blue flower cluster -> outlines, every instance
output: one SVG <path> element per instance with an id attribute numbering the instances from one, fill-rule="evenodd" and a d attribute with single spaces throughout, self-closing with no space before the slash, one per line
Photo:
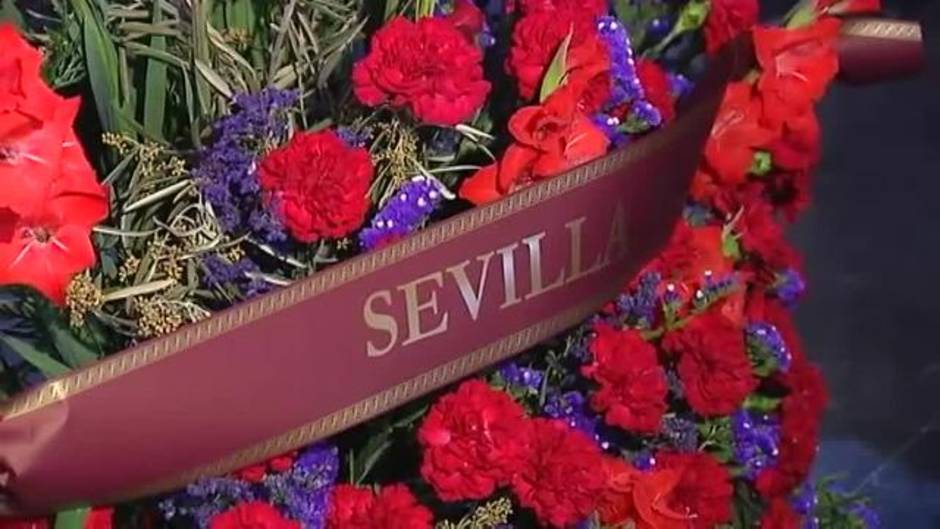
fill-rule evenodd
<path id="1" fill-rule="evenodd" d="M 774 294 L 786 305 L 790 306 L 794 305 L 802 296 L 806 289 L 806 284 L 800 273 L 796 269 L 789 268 L 777 273 L 776 281 L 773 287 Z"/>
<path id="2" fill-rule="evenodd" d="M 202 260 L 203 267 L 206 273 L 203 278 L 205 283 L 210 287 L 217 288 L 224 288 L 227 284 L 235 287 L 247 298 L 252 298 L 258 295 L 263 294 L 271 290 L 271 285 L 265 281 L 256 277 L 252 277 L 252 274 L 260 273 L 260 268 L 255 262 L 245 256 L 234 263 L 216 254 L 208 254 Z"/>
<path id="3" fill-rule="evenodd" d="M 323 529 L 326 525 L 331 491 L 339 473 L 339 462 L 338 451 L 334 446 L 318 444 L 305 449 L 288 472 L 266 476 L 263 482 L 255 484 L 233 478 L 206 478 L 189 485 L 185 490 L 160 502 L 159 506 L 165 519 L 191 518 L 200 529 L 209 529 L 212 518 L 239 503 L 255 501 L 267 501 L 279 507 L 287 518 L 299 521 L 304 529 Z"/>
<path id="4" fill-rule="evenodd" d="M 657 272 L 648 272 L 639 278 L 638 287 L 633 293 L 620 295 L 617 301 L 618 310 L 627 318 L 636 322 L 641 327 L 651 327 L 655 321 L 660 302 L 657 290 L 662 280 L 662 276 Z"/>
<path id="5" fill-rule="evenodd" d="M 499 369 L 500 376 L 510 385 L 528 389 L 534 391 L 540 390 L 545 375 L 542 371 L 526 367 L 522 367 L 515 363 L 508 363 Z"/>
<path id="6" fill-rule="evenodd" d="M 620 145 L 626 142 L 625 136 L 622 132 L 624 126 L 617 117 L 610 114 L 613 110 L 626 104 L 630 105 L 630 123 L 627 127 L 639 131 L 645 131 L 660 126 L 663 122 L 660 112 L 646 100 L 644 90 L 636 70 L 636 62 L 632 48 L 631 38 L 626 28 L 616 17 L 606 16 L 598 18 L 597 25 L 598 33 L 607 47 L 611 64 L 611 75 L 612 83 L 610 96 L 605 107 L 605 112 L 595 116 L 594 121 L 604 130 L 615 145 Z"/>
<path id="7" fill-rule="evenodd" d="M 752 357 L 760 359 L 772 359 L 775 367 L 781 371 L 786 372 L 790 366 L 792 357 L 790 352 L 777 328 L 771 324 L 762 322 L 756 322 L 748 325 L 745 332 L 748 350 Z"/>
<path id="8" fill-rule="evenodd" d="M 433 178 L 419 175 L 403 185 L 394 196 L 392 196 L 373 218 L 369 226 L 361 231 L 359 235 L 360 245 L 367 250 L 376 248 L 387 242 L 406 236 L 419 228 L 434 211 L 449 192 L 443 184 Z"/>
<path id="9" fill-rule="evenodd" d="M 542 410 L 545 416 L 564 421 L 571 427 L 587 434 L 601 445 L 603 449 L 608 449 L 608 444 L 602 441 L 598 431 L 600 419 L 589 407 L 587 400 L 583 393 L 576 391 L 570 391 L 563 393 L 555 393 L 549 394 Z"/>
<path id="10" fill-rule="evenodd" d="M 205 200 L 210 204 L 224 231 L 230 234 L 249 234 L 266 243 L 276 243 L 286 240 L 286 234 L 281 224 L 264 202 L 256 172 L 258 158 L 266 149 L 284 140 L 288 132 L 288 111 L 296 104 L 298 95 L 294 92 L 269 88 L 256 94 L 241 94 L 236 96 L 231 114 L 215 123 L 213 143 L 202 151 L 194 175 L 200 186 Z"/>
<path id="11" fill-rule="evenodd" d="M 741 409 L 731 417 L 734 445 L 734 458 L 743 467 L 744 475 L 749 479 L 754 479 L 761 470 L 775 465 L 779 456 L 780 428 L 778 419 L 773 416 Z"/>

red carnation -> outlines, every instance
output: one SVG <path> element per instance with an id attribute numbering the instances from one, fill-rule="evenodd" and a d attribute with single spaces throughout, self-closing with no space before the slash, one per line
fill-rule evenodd
<path id="1" fill-rule="evenodd" d="M 541 522 L 557 527 L 566 527 L 583 520 L 594 511 L 599 494 L 604 490 L 606 479 L 603 470 L 603 457 L 597 445 L 583 433 L 570 428 L 563 421 L 543 419 L 533 419 L 528 432 L 528 448 L 524 465 L 512 478 L 512 488 L 521 505 L 532 509 Z"/>
<path id="2" fill-rule="evenodd" d="M 787 494 L 806 479 L 816 456 L 818 445 L 819 430 L 823 412 L 828 401 L 828 396 L 823 378 L 818 369 L 804 359 L 799 359 L 795 356 L 789 371 L 782 377 L 782 381 L 790 390 L 790 394 L 785 397 L 781 405 L 781 436 L 777 464 L 759 474 L 756 483 L 757 490 L 765 497 L 774 497 Z"/>
<path id="3" fill-rule="evenodd" d="M 738 184 L 744 182 L 753 163 L 755 151 L 766 148 L 778 137 L 777 129 L 769 128 L 761 121 L 762 112 L 760 101 L 755 95 L 752 86 L 745 81 L 729 84 L 705 150 L 705 160 L 721 183 L 726 184 Z"/>
<path id="4" fill-rule="evenodd" d="M 595 17 L 607 14 L 608 10 L 608 5 L 606 0 L 519 0 L 518 4 L 523 14 L 528 14 L 537 12 L 561 10 L 576 10 L 583 11 Z"/>
<path id="5" fill-rule="evenodd" d="M 364 105 L 375 106 L 388 102 L 394 107 L 409 108 L 420 121 L 435 125 L 452 126 L 470 119 L 484 104 L 490 89 L 490 83 L 483 79 L 482 54 L 448 19 L 429 17 L 413 22 L 403 17 L 395 17 L 373 35 L 369 54 L 355 65 L 352 77 L 356 96 Z"/>
<path id="6" fill-rule="evenodd" d="M 362 148 L 348 146 L 332 130 L 314 133 L 297 133 L 288 144 L 271 152 L 260 164 L 259 175 L 261 186 L 275 207 L 282 221 L 293 237 L 302 242 L 314 242 L 322 238 L 339 238 L 347 235 L 361 225 L 369 206 L 367 194 L 373 175 L 373 165 L 368 152 Z"/>
<path id="7" fill-rule="evenodd" d="M 594 23 L 594 17 L 582 9 L 560 9 L 548 11 L 540 11 L 524 16 L 515 26 L 512 39 L 512 46 L 507 64 L 509 71 L 517 78 L 519 91 L 523 99 L 531 101 L 538 93 L 547 69 L 568 34 L 572 34 L 566 62 L 567 70 L 566 83 L 579 87 L 578 100 L 596 77 L 601 76 L 605 79 L 609 78 L 610 63 L 606 48 L 598 36 Z"/>
<path id="8" fill-rule="evenodd" d="M 334 488 L 327 524 L 327 529 L 431 529 L 434 516 L 429 509 L 419 504 L 414 496 L 406 486 L 399 484 L 383 487 L 376 496 L 370 488 L 356 487 L 345 483 Z"/>
<path id="9" fill-rule="evenodd" d="M 440 498 L 446 501 L 457 501 L 487 498 L 499 486 L 506 485 L 520 463 L 524 444 L 520 435 L 525 425 L 525 413 L 522 407 L 505 393 L 494 389 L 481 380 L 471 380 L 464 383 L 454 392 L 441 398 L 431 409 L 418 431 L 418 439 L 423 448 L 422 476 L 432 485 Z"/>
<path id="10" fill-rule="evenodd" d="M 800 518 L 785 498 L 774 498 L 770 503 L 768 508 L 763 515 L 760 521 L 760 529 L 800 529 Z"/>
<path id="11" fill-rule="evenodd" d="M 707 54 L 714 55 L 728 42 L 734 40 L 737 36 L 753 27 L 757 23 L 759 15 L 759 5 L 757 0 L 712 0 L 704 31 Z"/>
<path id="12" fill-rule="evenodd" d="M 675 117 L 675 99 L 671 82 L 665 70 L 654 61 L 646 59 L 639 59 L 636 65 L 636 72 L 644 91 L 645 97 L 660 113 L 665 122 L 671 122 Z"/>
<path id="13" fill-rule="evenodd" d="M 717 311 L 710 311 L 695 318 L 684 327 L 667 335 L 662 343 L 665 349 L 679 356 L 678 371 L 688 402 L 695 411 L 704 416 L 728 415 L 736 410 L 757 385 L 746 350 L 742 330 Z"/>
<path id="14" fill-rule="evenodd" d="M 835 18 L 825 17 L 818 20 L 811 25 L 799 28 L 783 28 L 761 27 L 754 30 L 755 53 L 762 70 L 757 86 L 763 105 L 764 116 L 773 123 L 780 123 L 801 115 L 823 96 L 828 85 L 838 72 L 838 57 L 835 45 L 841 23 Z"/>
<path id="15" fill-rule="evenodd" d="M 769 269 L 779 269 L 791 266 L 798 261 L 798 255 L 785 241 L 783 228 L 776 217 L 776 213 L 772 206 L 768 203 L 758 194 L 752 192 L 740 206 L 741 212 L 736 228 L 740 234 L 742 245 L 745 250 L 760 257 Z"/>
<path id="16" fill-rule="evenodd" d="M 680 472 L 680 478 L 668 504 L 674 511 L 693 514 L 690 529 L 709 529 L 731 520 L 733 488 L 729 471 L 708 453 L 685 453 L 661 452 L 656 455 L 657 469 L 676 470 Z"/>
<path id="17" fill-rule="evenodd" d="M 285 472 L 290 469 L 293 464 L 297 452 L 291 452 L 289 453 L 280 455 L 263 462 L 243 468 L 235 472 L 234 476 L 243 480 L 255 483 L 261 482 L 269 471 L 276 473 L 280 473 Z"/>
<path id="18" fill-rule="evenodd" d="M 257 501 L 238 504 L 232 508 L 213 517 L 210 522 L 209 529 L 301 529 L 301 523 L 284 518 L 277 509 L 268 503 Z"/>
<path id="19" fill-rule="evenodd" d="M 592 364 L 584 368 L 584 374 L 601 385 L 591 398 L 593 409 L 605 413 L 605 421 L 609 424 L 640 433 L 655 433 L 659 430 L 662 416 L 667 407 L 665 400 L 668 388 L 665 372 L 658 362 L 656 349 L 637 332 L 629 329 L 618 330 L 608 325 L 595 325 L 596 336 L 591 343 L 591 350 L 594 360 Z"/>

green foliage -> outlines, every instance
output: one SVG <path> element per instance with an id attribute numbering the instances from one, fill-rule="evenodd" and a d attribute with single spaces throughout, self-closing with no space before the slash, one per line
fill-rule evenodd
<path id="1" fill-rule="evenodd" d="M 70 371 L 95 362 L 100 356 L 100 351 L 75 334 L 63 317 L 61 311 L 46 298 L 31 288 L 16 286 L 3 286 L 0 291 L 0 346 L 21 359 L 29 366 L 47 378 L 60 376 Z M 0 388 L 7 394 L 22 388 L 24 377 L 28 374 L 24 367 L 14 368 L 13 364 L 5 363 L 0 356 Z"/>
<path id="2" fill-rule="evenodd" d="M 87 507 L 80 507 L 57 513 L 55 517 L 54 529 L 83 529 L 85 526 L 85 522 L 91 510 Z"/>
<path id="3" fill-rule="evenodd" d="M 559 46 L 552 60 L 547 69 L 541 85 L 540 96 L 539 101 L 543 102 L 556 90 L 564 84 L 567 78 L 567 56 L 573 34 L 570 30 L 568 34 Z"/>

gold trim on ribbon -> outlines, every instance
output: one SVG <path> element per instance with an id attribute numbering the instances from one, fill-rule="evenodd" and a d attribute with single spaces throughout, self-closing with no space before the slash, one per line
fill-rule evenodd
<path id="1" fill-rule="evenodd" d="M 105 383 L 123 375 L 155 363 L 226 333 L 265 318 L 439 245 L 577 189 L 595 180 L 615 173 L 618 169 L 666 148 L 690 129 L 701 125 L 700 120 L 713 111 L 723 94 L 719 93 L 704 99 L 681 120 L 628 149 L 624 149 L 556 177 L 531 186 L 490 205 L 474 209 L 434 225 L 396 244 L 375 252 L 359 256 L 259 298 L 242 303 L 164 337 L 154 339 L 136 347 L 106 358 L 90 366 L 49 381 L 34 390 L 28 391 L 0 404 L 0 420 L 7 420 L 34 412 Z"/>
<path id="2" fill-rule="evenodd" d="M 152 495 L 163 491 L 177 489 L 203 477 L 222 475 L 331 436 L 357 424 L 367 421 L 425 394 L 468 376 L 530 347 L 575 325 L 609 299 L 608 295 L 594 297 L 567 310 L 493 342 L 477 350 L 425 372 L 406 381 L 300 427 L 269 439 L 210 464 L 202 466 L 138 490 L 109 499 L 107 503 L 116 503 L 133 498 Z"/>
<path id="3" fill-rule="evenodd" d="M 923 39 L 920 23 L 908 21 L 874 18 L 860 18 L 845 21 L 842 26 L 841 33 L 846 36 L 871 38 L 919 42 Z"/>

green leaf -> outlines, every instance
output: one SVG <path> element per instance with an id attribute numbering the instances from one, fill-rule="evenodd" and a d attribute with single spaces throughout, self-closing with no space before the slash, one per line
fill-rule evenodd
<path id="1" fill-rule="evenodd" d="M 4 22 L 11 23 L 21 29 L 25 28 L 25 23 L 23 15 L 19 8 L 16 5 L 15 0 L 2 0 L 2 4 L 0 4 L 0 22 Z"/>
<path id="2" fill-rule="evenodd" d="M 86 507 L 82 507 L 56 513 L 55 520 L 54 529 L 83 529 L 87 518 L 90 512 L 90 508 Z"/>
<path id="3" fill-rule="evenodd" d="M 167 63 L 151 57 L 147 62 L 143 125 L 148 136 L 155 139 L 162 139 L 166 109 L 166 101 L 168 89 L 167 78 Z M 155 33 L 150 39 L 150 47 L 157 52 L 166 52 L 166 37 Z M 163 19 L 163 9 L 162 0 L 154 0 L 152 19 L 154 25 L 158 25 Z"/>
<path id="4" fill-rule="evenodd" d="M 548 67 L 542 82 L 540 93 L 540 102 L 544 102 L 553 92 L 565 83 L 567 76 L 567 58 L 568 52 L 573 35 L 572 31 L 569 32 L 558 48 L 554 57 Z"/>
<path id="5" fill-rule="evenodd" d="M 387 21 L 396 15 L 400 4 L 400 0 L 386 0 L 385 4 L 385 8 L 384 19 Z"/>
<path id="6" fill-rule="evenodd" d="M 71 371 L 68 367 L 52 358 L 48 353 L 41 351 L 32 344 L 24 340 L 12 336 L 4 335 L 0 335 L 0 340 L 5 344 L 25 361 L 41 372 L 45 377 L 50 378 L 61 376 Z"/>
<path id="7" fill-rule="evenodd" d="M 115 45 L 111 40 L 102 20 L 87 0 L 70 0 L 72 7 L 79 16 L 82 32 L 84 56 L 89 79 L 102 126 L 107 130 L 113 132 L 134 133 L 119 115 L 121 87 L 119 60 Z"/>
<path id="8" fill-rule="evenodd" d="M 50 337 L 56 349 L 63 360 L 72 368 L 80 368 L 98 361 L 98 356 L 93 349 L 88 346 L 76 337 L 71 330 L 60 322 L 54 322 L 49 327 L 49 331 Z"/>

